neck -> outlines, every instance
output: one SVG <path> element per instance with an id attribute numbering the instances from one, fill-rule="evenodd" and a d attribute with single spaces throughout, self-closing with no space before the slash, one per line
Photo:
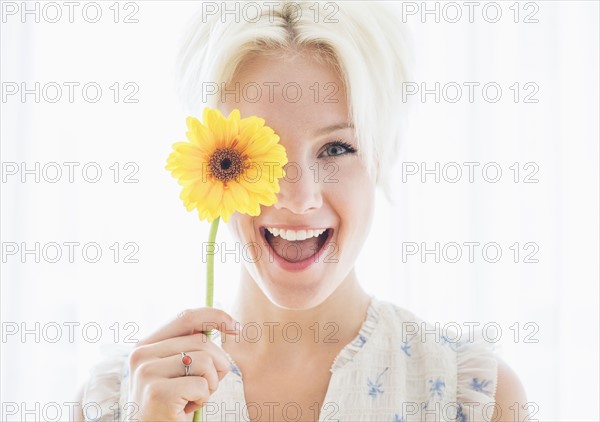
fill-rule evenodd
<path id="1" fill-rule="evenodd" d="M 234 305 L 232 314 L 242 325 L 241 335 L 232 338 L 233 342 L 228 349 L 244 346 L 250 348 L 252 352 L 264 355 L 292 352 L 296 356 L 314 353 L 315 349 L 330 346 L 339 348 L 353 340 L 363 323 L 371 300 L 369 296 L 360 286 L 353 270 L 333 293 L 319 305 L 305 310 L 293 310 L 282 308 L 272 303 L 248 273 L 243 268 L 241 284 Z"/>

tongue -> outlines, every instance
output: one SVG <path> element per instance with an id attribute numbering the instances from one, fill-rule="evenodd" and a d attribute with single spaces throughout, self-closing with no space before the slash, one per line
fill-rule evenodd
<path id="1" fill-rule="evenodd" d="M 285 240 L 278 236 L 276 236 L 271 238 L 271 245 L 277 255 L 290 262 L 298 262 L 306 259 L 315 254 L 318 250 L 318 237 L 312 237 L 308 239 L 300 241 L 291 241 Z"/>

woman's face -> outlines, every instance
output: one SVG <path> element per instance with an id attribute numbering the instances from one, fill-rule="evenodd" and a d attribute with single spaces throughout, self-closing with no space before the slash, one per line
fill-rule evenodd
<path id="1" fill-rule="evenodd" d="M 286 177 L 280 180 L 280 190 L 277 203 L 269 207 L 262 206 L 260 216 L 254 217 L 237 213 L 232 216 L 229 226 L 246 251 L 244 262 L 245 268 L 267 297 L 276 305 L 290 309 L 307 309 L 319 305 L 353 273 L 353 266 L 370 228 L 374 203 L 375 181 L 370 178 L 361 158 L 350 121 L 344 86 L 334 70 L 304 53 L 289 57 L 271 57 L 257 56 L 246 61 L 228 87 L 229 91 L 220 107 L 225 114 L 238 107 L 242 117 L 259 116 L 279 135 L 287 153 Z M 312 233 L 312 238 L 297 240 Z M 262 95 L 257 99 L 258 85 Z"/>

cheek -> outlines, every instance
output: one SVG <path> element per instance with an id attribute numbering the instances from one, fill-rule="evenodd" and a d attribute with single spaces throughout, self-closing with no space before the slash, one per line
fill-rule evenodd
<path id="1" fill-rule="evenodd" d="M 246 243 L 252 240 L 252 234 L 253 228 L 252 217 L 244 214 L 235 213 L 231 218 L 229 223 L 227 225 L 229 228 L 232 235 L 238 241 L 242 243 Z"/>
<path id="2" fill-rule="evenodd" d="M 327 185 L 328 196 L 331 207 L 338 217 L 340 226 L 337 240 L 344 249 L 348 262 L 354 262 L 362 247 L 369 232 L 374 214 L 375 189 L 375 182 L 369 176 L 367 171 L 353 161 L 352 165 L 339 165 L 339 170 L 336 176 L 337 182 Z"/>
<path id="3" fill-rule="evenodd" d="M 364 166 L 360 164 L 358 160 L 353 159 L 337 165 L 335 174 L 330 178 L 336 181 L 332 183 L 324 183 L 331 199 L 335 201 L 336 207 L 343 218 L 353 221 L 367 218 L 372 211 L 375 197 L 375 191 L 376 187 L 375 182 L 369 175 Z"/>

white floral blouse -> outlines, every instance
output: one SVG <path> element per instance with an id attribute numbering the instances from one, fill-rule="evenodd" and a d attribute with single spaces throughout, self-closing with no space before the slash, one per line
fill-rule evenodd
<path id="1" fill-rule="evenodd" d="M 497 379 L 497 363 L 494 347 L 478 333 L 470 338 L 464 335 L 455 341 L 453 336 L 444 336 L 432 326 L 409 311 L 393 304 L 373 297 L 366 318 L 356 338 L 342 349 L 332 364 L 330 382 L 319 416 L 319 421 L 390 421 L 397 422 L 446 421 L 469 422 L 490 420 L 494 410 Z M 128 351 L 122 351 L 109 357 L 94 368 L 84 390 L 83 402 L 91 421 L 120 421 L 135 420 L 137 410 L 134 404 L 128 402 Z M 247 407 L 244 397 L 243 375 L 230 356 L 231 370 L 220 382 L 218 388 L 204 408 L 203 421 L 247 421 L 256 410 Z M 220 344 L 219 334 L 213 337 Z"/>

